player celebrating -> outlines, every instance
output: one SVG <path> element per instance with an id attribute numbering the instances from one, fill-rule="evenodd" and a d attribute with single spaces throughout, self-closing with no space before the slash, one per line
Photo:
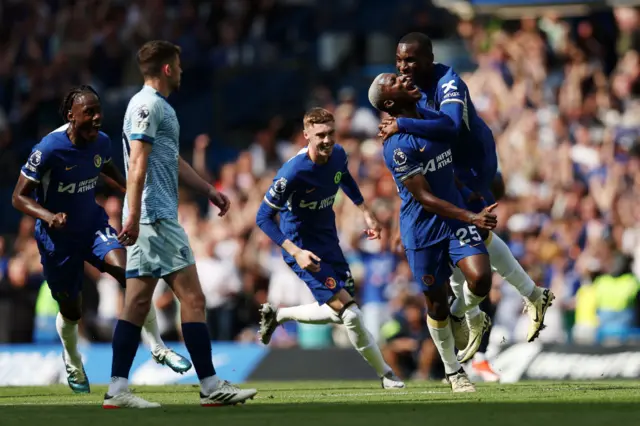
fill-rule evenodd
<path id="1" fill-rule="evenodd" d="M 490 212 L 496 205 L 489 206 L 477 214 L 463 209 L 463 200 L 455 185 L 452 160 L 452 151 L 449 145 L 406 134 L 395 134 L 384 142 L 383 153 L 386 165 L 394 176 L 402 202 L 400 213 L 400 226 L 402 241 L 415 279 L 421 281 L 427 302 L 429 331 L 443 361 L 448 380 L 454 392 L 475 392 L 474 387 L 459 363 L 471 358 L 479 346 L 482 336 L 491 323 L 484 312 L 479 317 L 483 319 L 481 324 L 469 323 L 469 339 L 467 347 L 458 353 L 457 360 L 454 349 L 454 337 L 449 321 L 449 309 L 446 283 L 450 275 L 449 262 L 461 269 L 468 283 L 464 288 L 464 296 L 468 303 L 466 308 L 477 306 L 490 292 L 492 274 L 488 255 L 477 228 L 491 230 L 497 225 L 496 216 Z M 416 104 L 421 95 L 419 89 L 411 83 L 409 77 L 399 77 L 394 74 L 380 74 L 373 82 L 369 90 L 369 100 L 374 107 L 395 117 L 419 117 Z M 446 136 L 447 127 L 443 127 L 441 136 Z"/>
<path id="2" fill-rule="evenodd" d="M 90 393 L 90 387 L 77 346 L 78 336 L 78 322 L 81 317 L 82 300 L 81 293 L 85 261 L 116 278 L 121 285 L 125 285 L 125 248 L 117 242 L 115 230 L 109 225 L 106 213 L 95 201 L 95 189 L 100 173 L 112 179 L 124 189 L 126 182 L 111 160 L 111 142 L 107 135 L 100 131 L 102 115 L 99 97 L 90 86 L 81 86 L 71 90 L 65 97 L 61 106 L 61 114 L 67 123 L 46 136 L 35 146 L 22 170 L 13 194 L 13 206 L 22 212 L 37 219 L 35 233 L 46 280 L 60 309 L 55 324 L 64 348 L 63 355 L 69 387 L 76 393 Z M 145 320 L 145 340 L 151 345 L 153 358 L 181 374 L 191 368 L 191 362 L 165 347 L 159 333 L 153 308 Z"/>
<path id="3" fill-rule="evenodd" d="M 287 162 L 278 172 L 257 213 L 257 224 L 277 245 L 282 247 L 284 260 L 307 285 L 318 303 L 286 309 L 276 310 L 268 304 L 262 305 L 260 331 L 262 342 L 267 343 L 279 323 L 290 320 L 308 323 L 342 323 L 346 328 L 349 339 L 355 348 L 374 369 L 380 378 L 383 388 L 401 388 L 405 386 L 385 362 L 375 341 L 364 325 L 363 316 L 352 296 L 353 282 L 350 271 L 339 244 L 333 206 L 338 189 L 342 188 L 345 193 L 362 211 L 368 228 L 365 232 L 370 239 L 379 239 L 380 227 L 376 218 L 365 203 L 357 184 L 348 171 L 346 151 L 335 143 L 335 122 L 332 113 L 321 108 L 313 108 L 304 116 L 304 135 L 309 145 Z M 280 227 L 273 219 L 280 212 Z"/>
<path id="4" fill-rule="evenodd" d="M 255 389 L 242 390 L 217 377 L 212 361 L 211 346 L 205 320 L 205 299 L 197 276 L 194 259 L 187 236 L 177 220 L 178 200 L 178 179 L 191 189 L 208 197 L 220 210 L 220 217 L 229 210 L 229 200 L 201 178 L 179 155 L 179 125 L 175 112 L 166 99 L 169 94 L 179 88 L 181 79 L 180 48 L 166 41 L 152 41 L 143 45 L 136 56 L 144 81 L 144 86 L 130 101 L 124 117 L 123 142 L 128 189 L 123 214 L 124 227 L 117 238 L 127 246 L 127 287 L 123 311 L 114 331 L 113 344 L 112 379 L 104 399 L 103 408 L 147 408 L 160 406 L 132 394 L 128 388 L 128 377 L 140 339 L 140 326 L 149 310 L 154 290 L 159 278 L 164 278 L 180 300 L 183 337 L 201 384 L 200 402 L 203 407 L 241 403 L 257 394 Z"/>
<path id="5" fill-rule="evenodd" d="M 391 118 L 381 124 L 381 134 L 385 139 L 397 132 L 429 137 L 447 130 L 453 122 L 457 135 L 450 139 L 456 177 L 463 186 L 461 191 L 469 209 L 479 213 L 486 205 L 495 202 L 490 188 L 496 176 L 498 163 L 494 138 L 489 128 L 477 114 L 465 83 L 450 67 L 434 62 L 431 40 L 423 33 L 409 33 L 400 40 L 396 53 L 396 66 L 400 74 L 408 76 L 419 89 L 420 97 L 417 103 L 420 108 L 434 110 L 438 112 L 427 120 L 418 118 L 402 117 L 397 119 Z M 543 327 L 545 314 L 555 297 L 550 290 L 538 288 L 511 253 L 508 247 L 495 233 L 490 232 L 483 235 L 490 256 L 492 268 L 521 293 L 531 320 L 527 341 L 533 341 Z M 461 289 L 464 279 L 458 269 L 453 274 L 451 286 L 457 298 L 463 301 Z M 470 318 L 479 314 L 479 309 L 475 308 L 466 313 Z M 457 304 L 461 309 L 451 310 L 454 316 L 462 315 L 462 304 Z"/>

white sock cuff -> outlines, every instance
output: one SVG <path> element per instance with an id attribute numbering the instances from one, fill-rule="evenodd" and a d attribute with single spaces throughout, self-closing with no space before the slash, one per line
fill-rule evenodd
<path id="1" fill-rule="evenodd" d="M 79 320 L 77 320 L 73 321 L 66 318 L 59 312 L 58 313 L 56 319 L 57 320 L 59 320 L 66 325 L 77 325 L 79 322 Z"/>

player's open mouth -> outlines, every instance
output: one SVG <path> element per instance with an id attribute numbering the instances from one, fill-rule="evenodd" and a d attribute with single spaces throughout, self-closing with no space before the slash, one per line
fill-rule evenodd
<path id="1" fill-rule="evenodd" d="M 414 84 L 412 79 L 410 75 L 405 74 L 400 76 L 400 80 L 402 83 L 404 88 L 409 94 L 413 94 L 419 91 L 419 88 Z"/>

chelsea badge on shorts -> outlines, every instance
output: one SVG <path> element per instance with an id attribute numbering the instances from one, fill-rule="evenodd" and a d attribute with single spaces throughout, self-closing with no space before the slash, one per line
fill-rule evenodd
<path id="1" fill-rule="evenodd" d="M 332 277 L 328 277 L 327 279 L 326 277 L 325 283 L 324 283 L 327 288 L 331 290 L 335 289 L 337 284 L 335 279 Z"/>

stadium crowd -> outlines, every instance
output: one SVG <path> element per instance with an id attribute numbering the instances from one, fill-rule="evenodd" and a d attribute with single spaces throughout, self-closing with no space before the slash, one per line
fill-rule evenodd
<path id="1" fill-rule="evenodd" d="M 478 68 L 463 75 L 478 111 L 493 130 L 497 143 L 505 194 L 496 210 L 500 219 L 497 230 L 538 285 L 551 288 L 559 299 L 549 311 L 541 341 L 587 343 L 606 338 L 631 339 L 640 323 L 640 213 L 640 11 L 629 8 L 614 9 L 615 29 L 604 28 L 598 18 L 562 19 L 552 14 L 502 25 L 478 20 L 460 20 L 456 31 Z M 221 17 L 236 13 L 245 18 L 195 23 L 196 8 L 192 2 L 182 2 L 170 26 L 157 24 L 166 16 L 163 7 L 146 7 L 157 2 L 133 1 L 126 7 L 96 7 L 96 16 L 86 20 L 78 6 L 61 6 L 51 21 L 52 1 L 32 1 L 32 9 L 11 25 L 2 25 L 0 41 L 0 188 L 13 187 L 26 154 L 38 137 L 60 124 L 49 112 L 70 83 L 93 83 L 100 93 L 136 83 L 128 60 L 139 41 L 166 35 L 183 46 L 185 62 L 195 61 L 202 42 L 207 43 L 209 66 L 230 66 L 231 51 L 222 49 L 242 34 L 249 34 L 260 15 L 260 7 L 237 11 L 230 6 Z M 278 250 L 255 225 L 255 213 L 278 167 L 306 144 L 300 127 L 283 133 L 283 121 L 277 118 L 259 131 L 236 159 L 216 169 L 207 164 L 212 141 L 206 133 L 196 137 L 185 155 L 199 172 L 213 181 L 232 201 L 231 213 L 222 219 L 190 193 L 182 192 L 178 218 L 189 234 L 206 300 L 211 339 L 255 341 L 261 303 L 289 306 L 313 301 L 312 295 L 283 262 Z M 338 229 L 358 287 L 358 297 L 369 328 L 383 345 L 399 338 L 408 352 L 420 347 L 429 335 L 419 313 L 419 290 L 393 237 L 399 200 L 394 182 L 382 163 L 381 141 L 375 137 L 380 117 L 367 105 L 359 104 L 353 89 L 316 91 L 313 102 L 335 113 L 339 142 L 348 152 L 351 171 L 385 228 L 381 241 L 366 241 L 360 211 L 340 192 L 335 205 Z M 13 233 L 0 238 L 0 342 L 56 341 L 54 304 L 42 280 L 40 260 L 33 236 L 34 220 L 24 217 Z M 109 341 L 123 296 L 114 279 L 86 266 L 84 338 L 91 341 Z M 519 295 L 496 279 L 490 299 L 498 305 L 492 338 L 496 344 L 525 340 L 527 323 Z M 275 333 L 272 345 L 312 347 L 348 344 L 338 327 L 287 324 Z M 160 285 L 154 298 L 165 338 L 179 339 L 176 301 L 167 286 Z M 121 228 L 122 199 L 107 192 L 100 198 L 116 229 Z M 172 29 L 170 34 L 158 34 L 158 28 Z M 220 28 L 219 33 L 203 32 L 205 28 Z M 268 9 L 272 1 L 256 2 Z M 93 37 L 85 36 L 92 27 Z"/>

